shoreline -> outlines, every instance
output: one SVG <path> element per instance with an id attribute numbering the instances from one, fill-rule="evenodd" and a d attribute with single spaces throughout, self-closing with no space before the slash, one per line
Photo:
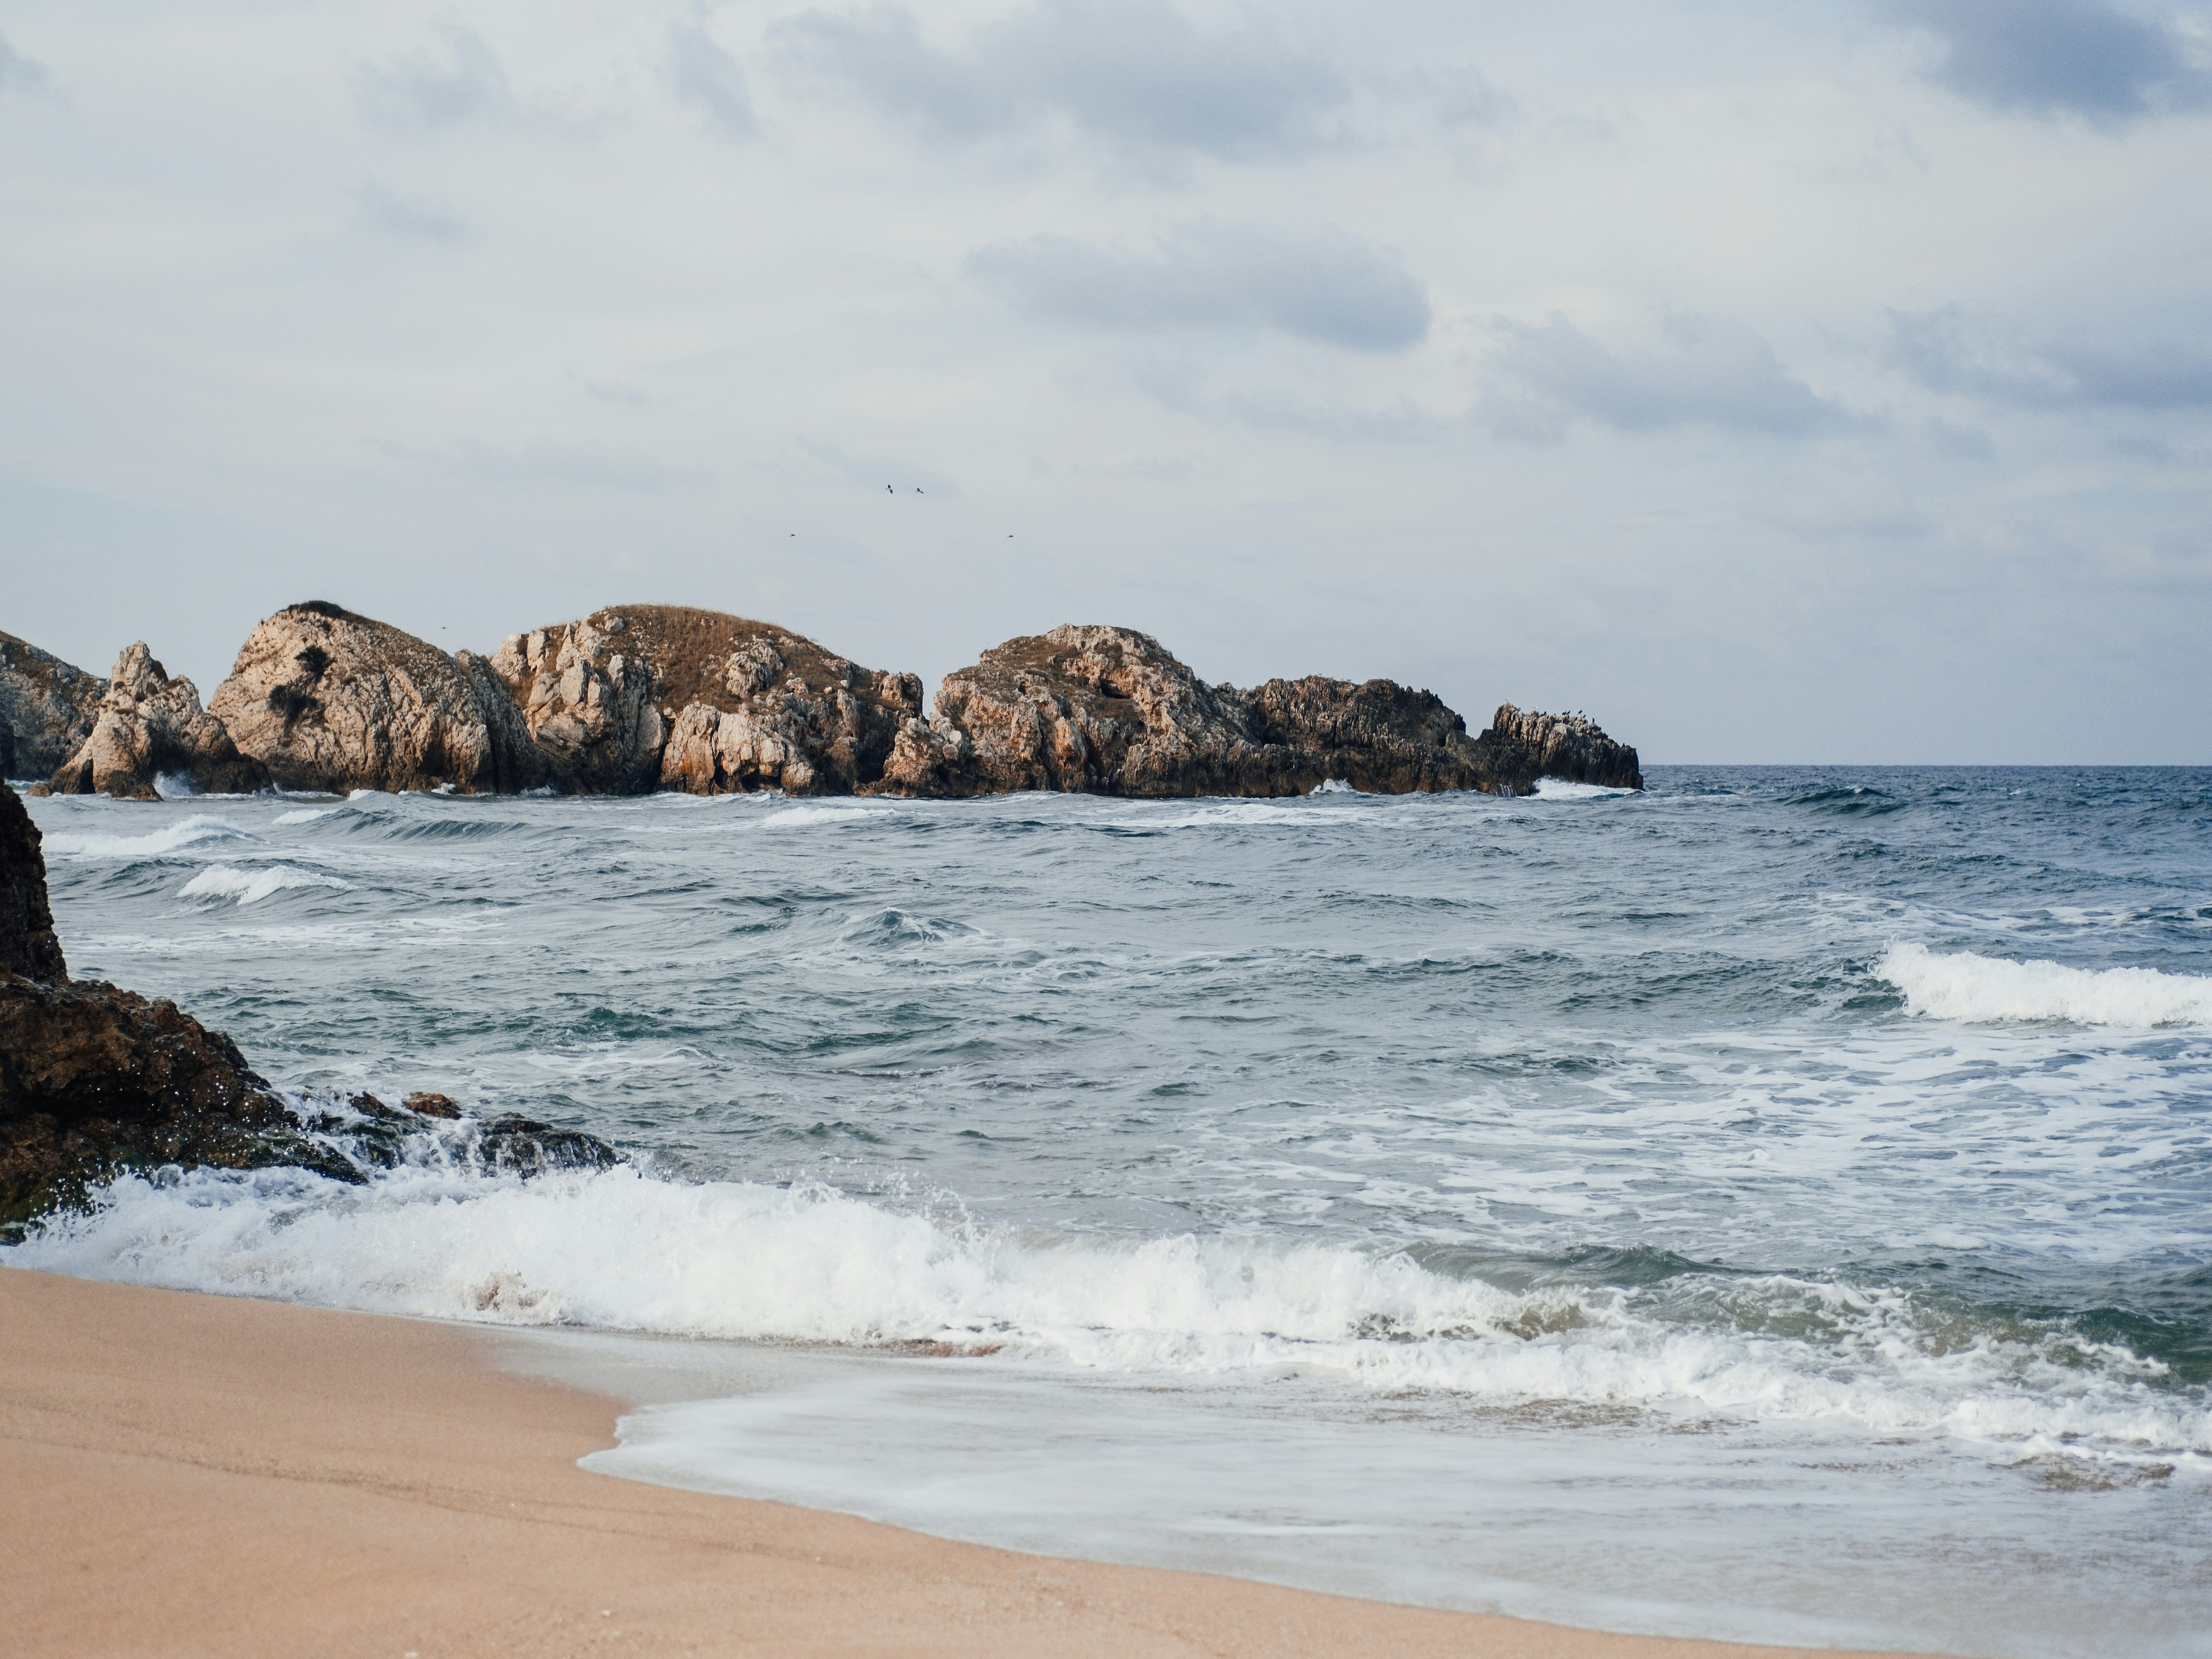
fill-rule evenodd
<path id="1" fill-rule="evenodd" d="M 0 1591 L 15 1650 L 46 1654 L 447 1655 L 610 1653 L 1137 1655 L 1465 1655 L 1536 1659 L 1778 1659 L 1844 1651 L 1617 1635 L 1510 1618 L 1370 1601 L 1246 1580 L 1038 1556 L 950 1540 L 836 1513 L 639 1483 L 578 1468 L 578 1458 L 610 1446 L 625 1401 L 502 1366 L 497 1330 L 109 1283 L 0 1267 L 0 1477 L 12 1498 L 0 1534 Z"/>

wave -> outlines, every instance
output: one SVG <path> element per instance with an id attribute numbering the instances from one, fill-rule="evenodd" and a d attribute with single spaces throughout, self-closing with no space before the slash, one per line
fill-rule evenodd
<path id="1" fill-rule="evenodd" d="M 283 890 L 306 889 L 349 890 L 352 884 L 338 878 L 280 863 L 246 870 L 222 864 L 210 865 L 191 878 L 178 891 L 180 898 L 234 899 L 240 907 L 253 903 Z"/>
<path id="2" fill-rule="evenodd" d="M 130 836 L 51 831 L 42 837 L 46 854 L 131 858 L 162 855 L 213 842 L 256 841 L 257 836 L 216 817 L 195 815 L 144 835 Z"/>
<path id="3" fill-rule="evenodd" d="M 1537 780 L 1534 787 L 1535 798 L 1548 799 L 1604 799 L 1631 795 L 1638 793 L 1630 789 L 1595 785 L 1546 776 Z"/>
<path id="4" fill-rule="evenodd" d="M 215 1172 L 115 1182 L 92 1212 L 53 1219 L 9 1253 L 20 1267 L 182 1288 L 494 1323 L 567 1324 L 697 1337 L 870 1344 L 918 1342 L 1123 1373 L 1325 1374 L 1359 1389 L 1438 1391 L 1493 1402 L 1567 1401 L 1761 1419 L 1852 1419 L 1881 1431 L 1936 1432 L 2124 1459 L 2212 1455 L 2212 1416 L 2201 1391 L 2173 1388 L 2161 1363 L 2070 1330 L 1896 1289 L 1692 1271 L 1631 1285 L 1586 1283 L 1514 1290 L 1434 1270 L 1401 1254 L 1236 1235 L 1113 1238 L 975 1227 L 961 1217 L 902 1213 L 823 1187 L 662 1181 L 633 1168 L 516 1180 L 416 1164 L 355 1188 L 294 1171 Z"/>
<path id="5" fill-rule="evenodd" d="M 2212 978 L 2169 974 L 2142 968 L 2075 969 L 2047 960 L 2013 961 L 1966 952 L 1942 954 L 1911 942 L 1889 947 L 1874 971 L 1904 993 L 1909 1012 L 1919 1016 L 1972 1023 L 2064 1021 L 2080 1024 L 2142 1028 L 2212 1023 Z"/>

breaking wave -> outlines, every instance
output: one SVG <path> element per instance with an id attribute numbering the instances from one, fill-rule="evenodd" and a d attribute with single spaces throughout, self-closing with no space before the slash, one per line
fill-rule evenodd
<path id="1" fill-rule="evenodd" d="M 135 858 L 159 856 L 216 842 L 255 841 L 259 838 L 220 818 L 197 814 L 142 836 L 118 836 L 50 831 L 42 839 L 46 855 Z"/>
<path id="2" fill-rule="evenodd" d="M 1965 952 L 1945 954 L 1909 943 L 1890 946 L 1875 966 L 1875 973 L 1904 993 L 1908 1010 L 1915 1015 L 1972 1023 L 2065 1021 L 2081 1024 L 2144 1028 L 2212 1023 L 2212 978 L 2167 974 L 2143 968 L 2075 969 L 2046 960 L 2020 962 Z"/>
<path id="3" fill-rule="evenodd" d="M 283 890 L 307 889 L 349 890 L 353 884 L 337 877 L 279 863 L 245 869 L 221 864 L 210 865 L 193 877 L 179 891 L 179 898 L 234 899 L 241 907 L 258 902 Z"/>
<path id="4" fill-rule="evenodd" d="M 2173 1386 L 2162 1363 L 2072 1329 L 1892 1288 L 1687 1270 L 1649 1283 L 1555 1285 L 1517 1291 L 1434 1270 L 1399 1252 L 1191 1234 L 1121 1241 L 1003 1229 L 895 1211 L 818 1186 L 670 1182 L 629 1168 L 519 1180 L 416 1165 L 353 1189 L 291 1170 L 122 1179 L 106 1190 L 97 1211 L 53 1220 L 11 1254 L 22 1267 L 213 1292 L 262 1296 L 384 1312 L 504 1323 L 565 1324 L 701 1337 L 861 1344 L 924 1343 L 1116 1371 L 1220 1375 L 1297 1370 L 1376 1391 L 1431 1390 L 1497 1401 L 1568 1401 L 1768 1419 L 1851 1419 L 1879 1431 L 1925 1431 L 2119 1459 L 2212 1457 L 2212 1416 L 2200 1390 Z"/>

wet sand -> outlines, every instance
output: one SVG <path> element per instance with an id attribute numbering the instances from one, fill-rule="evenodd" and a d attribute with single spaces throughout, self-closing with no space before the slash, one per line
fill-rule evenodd
<path id="1" fill-rule="evenodd" d="M 1480 1656 L 1488 1659 L 1771 1659 L 1806 1650 L 1599 1634 L 1516 1620 L 1398 1607 L 1219 1577 L 1035 1557 L 940 1540 L 843 1516 L 647 1486 L 580 1471 L 577 1458 L 609 1445 L 624 1402 L 501 1370 L 491 1337 L 465 1328 L 0 1271 L 0 1653 L 51 1656 L 374 1656 L 713 1654 L 798 1656 Z"/>

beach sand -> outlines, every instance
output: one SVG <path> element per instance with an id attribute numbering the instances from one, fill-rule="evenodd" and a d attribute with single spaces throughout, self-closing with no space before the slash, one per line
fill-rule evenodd
<path id="1" fill-rule="evenodd" d="M 1747 1659 L 1800 1650 L 1595 1634 L 1527 1621 L 1391 1606 L 1206 1576 L 1047 1559 L 946 1541 L 842 1516 L 647 1486 L 580 1471 L 578 1457 L 609 1444 L 623 1402 L 502 1370 L 487 1334 L 434 1323 L 104 1284 L 0 1268 L 0 1652 L 13 1655 L 418 1656 L 492 1655 L 1525 1656 L 1529 1659 Z"/>

